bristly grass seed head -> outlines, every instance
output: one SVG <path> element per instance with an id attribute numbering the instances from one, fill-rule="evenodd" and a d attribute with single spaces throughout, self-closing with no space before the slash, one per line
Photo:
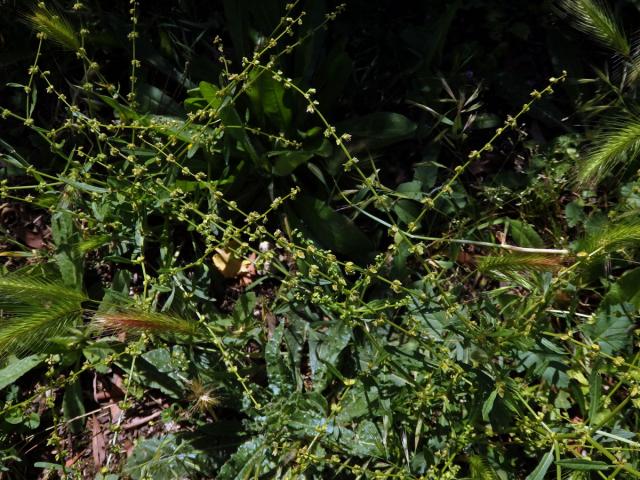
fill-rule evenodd
<path id="1" fill-rule="evenodd" d="M 199 330 L 197 323 L 181 318 L 160 313 L 139 311 L 129 309 L 118 312 L 107 313 L 99 312 L 94 316 L 93 324 L 100 329 L 105 331 L 122 333 L 143 332 L 141 331 L 163 334 L 176 334 L 192 336 L 197 336 Z"/>
<path id="2" fill-rule="evenodd" d="M 24 16 L 25 21 L 35 30 L 46 36 L 46 37 L 65 49 L 73 51 L 78 51 L 81 46 L 81 42 L 71 23 L 56 11 L 50 7 L 41 2 L 32 12 Z"/>

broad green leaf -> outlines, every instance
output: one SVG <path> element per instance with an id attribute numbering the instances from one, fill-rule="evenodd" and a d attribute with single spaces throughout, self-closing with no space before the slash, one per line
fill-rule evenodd
<path id="1" fill-rule="evenodd" d="M 83 267 L 83 259 L 76 247 L 79 240 L 79 235 L 75 226 L 72 212 L 68 210 L 69 204 L 68 200 L 64 196 L 58 206 L 58 210 L 51 216 L 51 226 L 52 236 L 56 246 L 56 264 L 61 274 L 62 280 L 65 284 L 78 290 L 82 289 Z"/>
<path id="2" fill-rule="evenodd" d="M 311 370 L 314 389 L 321 392 L 326 386 L 329 380 L 328 374 L 330 370 L 327 366 L 337 367 L 337 362 L 340 355 L 347 346 L 352 337 L 352 330 L 346 322 L 338 320 L 329 327 L 324 334 L 314 332 L 310 334 L 309 343 L 309 363 Z"/>
<path id="3" fill-rule="evenodd" d="M 284 323 L 281 323 L 274 331 L 265 348 L 265 354 L 264 354 L 269 382 L 269 387 L 274 395 L 281 395 L 292 391 L 295 387 L 295 381 L 286 357 L 288 352 L 282 350 L 281 347 L 284 334 Z"/>
<path id="4" fill-rule="evenodd" d="M 571 458 L 573 459 L 562 459 L 555 462 L 555 464 L 567 469 L 577 471 L 600 471 L 610 469 L 614 467 L 604 462 L 600 461 L 596 461 L 585 459 Z"/>
<path id="5" fill-rule="evenodd" d="M 0 161 L 19 168 L 24 170 L 29 165 L 25 165 L 16 158 L 10 155 L 0 153 Z"/>
<path id="6" fill-rule="evenodd" d="M 622 305 L 613 305 L 615 306 L 601 308 L 596 313 L 596 318 L 594 323 L 584 323 L 579 327 L 586 336 L 593 342 L 597 342 L 602 350 L 607 354 L 612 354 L 629 345 L 632 339 L 629 334 L 633 326 L 632 322 L 627 315 L 627 313 Z"/>
<path id="7" fill-rule="evenodd" d="M 104 474 L 100 472 L 98 472 L 94 478 L 94 480 L 120 480 L 120 476 L 117 474 Z"/>
<path id="8" fill-rule="evenodd" d="M 139 103 L 139 111 L 145 112 L 168 113 L 174 115 L 181 115 L 183 112 L 182 106 L 174 100 L 174 98 L 161 89 L 153 85 L 143 82 L 138 82 L 136 85 L 136 98 Z"/>
<path id="9" fill-rule="evenodd" d="M 603 305 L 611 305 L 627 303 L 633 304 L 635 308 L 640 309 L 640 267 L 631 270 L 624 273 L 617 282 L 610 287 L 602 302 Z"/>
<path id="10" fill-rule="evenodd" d="M 278 156 L 273 167 L 273 174 L 280 176 L 285 176 L 291 173 L 299 166 L 305 163 L 315 156 L 314 152 L 298 151 L 291 151 Z"/>
<path id="11" fill-rule="evenodd" d="M 168 348 L 158 348 L 149 351 L 137 358 L 133 372 L 133 380 L 148 388 L 155 388 L 159 390 L 170 397 L 180 399 L 184 398 L 185 388 L 183 382 L 184 377 L 179 367 L 176 363 L 173 356 Z M 131 366 L 123 363 L 122 368 L 126 370 Z"/>
<path id="12" fill-rule="evenodd" d="M 11 359 L 6 367 L 0 370 L 0 390 L 12 384 L 25 374 L 42 363 L 44 355 L 37 354 L 28 356 L 21 359 Z"/>
<path id="13" fill-rule="evenodd" d="M 263 468 L 270 464 L 268 457 L 263 454 L 267 446 L 263 435 L 257 435 L 247 441 L 238 447 L 237 451 L 232 455 L 222 467 L 215 477 L 220 480 L 225 480 L 248 479 L 253 477 L 252 473 L 255 472 L 263 473 Z"/>
<path id="14" fill-rule="evenodd" d="M 628 430 L 617 428 L 611 430 L 611 432 L 607 432 L 602 430 L 597 430 L 596 433 L 600 436 L 619 442 L 625 443 L 632 446 L 636 448 L 640 447 L 640 442 L 630 440 L 638 435 L 637 434 Z"/>
<path id="15" fill-rule="evenodd" d="M 509 232 L 519 246 L 525 247 L 544 248 L 544 242 L 539 235 L 531 225 L 525 222 L 517 220 L 510 219 L 508 220 L 509 226 Z"/>
<path id="16" fill-rule="evenodd" d="M 261 123 L 266 124 L 267 122 L 277 127 L 280 132 L 284 132 L 288 131 L 291 124 L 292 116 L 291 110 L 285 103 L 285 89 L 282 83 L 275 80 L 270 72 L 259 70 L 254 70 L 249 77 L 249 87 L 245 90 L 252 103 L 254 111 L 256 112 Z"/>
<path id="17" fill-rule="evenodd" d="M 368 148 L 380 148 L 409 138 L 413 135 L 417 128 L 416 124 L 401 114 L 390 112 L 378 112 L 344 121 L 339 123 L 336 128 L 339 133 L 346 133 L 353 136 L 352 144 L 357 145 L 358 140 L 364 142 Z"/>
<path id="18" fill-rule="evenodd" d="M 223 101 L 223 105 L 219 110 L 219 116 L 225 128 L 225 134 L 239 143 L 244 151 L 247 153 L 255 165 L 263 168 L 267 168 L 264 160 L 260 158 L 248 135 L 243 122 L 240 116 L 234 107 L 225 99 Z"/>
<path id="19" fill-rule="evenodd" d="M 29 413 L 14 408 L 9 410 L 5 415 L 3 419 L 6 423 L 13 425 L 25 427 L 28 429 L 33 429 L 37 428 L 40 424 L 40 417 L 37 413 L 33 412 Z"/>
<path id="20" fill-rule="evenodd" d="M 201 81 L 199 85 L 200 92 L 204 99 L 208 102 L 208 106 L 214 109 L 218 109 L 222 103 L 222 98 L 217 95 L 219 88 L 215 85 L 205 81 Z"/>
<path id="21" fill-rule="evenodd" d="M 424 195 L 422 192 L 422 182 L 415 180 L 414 181 L 402 183 L 396 189 L 398 200 L 395 201 L 393 207 L 393 211 L 397 214 L 399 219 L 406 224 L 414 221 L 420 213 L 421 209 L 416 202 L 422 199 Z"/>
<path id="22" fill-rule="evenodd" d="M 575 227 L 579 225 L 584 221 L 586 217 L 583 208 L 582 202 L 576 201 L 572 201 L 565 206 L 565 214 L 567 221 L 567 225 L 570 227 Z"/>
<path id="23" fill-rule="evenodd" d="M 526 478 L 526 480 L 544 480 L 547 472 L 553 461 L 554 447 L 552 447 L 542 458 L 536 468 Z"/>
<path id="24" fill-rule="evenodd" d="M 73 180 L 62 177 L 59 177 L 60 180 L 65 183 L 81 191 L 87 192 L 100 193 L 104 194 L 109 192 L 109 190 L 105 188 L 92 185 L 86 183 Z"/>
<path id="25" fill-rule="evenodd" d="M 384 455 L 385 450 L 383 441 L 380 435 L 380 427 L 368 419 L 358 423 L 355 433 L 347 429 L 340 429 L 340 441 L 351 454 L 364 458 L 371 457 L 379 457 Z"/>
<path id="26" fill-rule="evenodd" d="M 0 161 L 5 161 L 17 167 L 21 168 L 25 168 L 30 165 L 28 161 L 16 151 L 17 150 L 4 140 L 0 139 L 0 144 L 9 154 L 0 154 Z M 40 180 L 41 176 L 37 176 L 38 180 Z"/>
<path id="27" fill-rule="evenodd" d="M 364 417 L 366 418 L 371 412 L 372 405 L 378 405 L 380 402 L 380 393 L 377 387 L 372 386 L 368 387 L 360 381 L 353 386 L 345 396 L 342 402 L 344 407 L 336 417 L 337 422 L 343 425 L 347 425 Z"/>
<path id="28" fill-rule="evenodd" d="M 134 480 L 141 480 L 149 478 L 165 479 L 192 478 L 200 478 L 207 461 L 207 454 L 203 451 L 196 448 L 187 441 L 182 440 L 172 434 L 156 438 L 149 438 L 143 439 L 137 443 L 131 455 L 124 466 L 124 472 Z"/>
<path id="29" fill-rule="evenodd" d="M 567 360 L 565 356 L 549 349 L 543 345 L 539 345 L 531 347 L 525 351 L 521 352 L 520 357 L 524 366 L 531 369 L 535 375 L 539 376 L 549 383 L 561 388 L 567 387 L 569 383 Z"/>
<path id="30" fill-rule="evenodd" d="M 63 409 L 64 419 L 68 422 L 71 420 L 84 414 L 85 410 L 82 394 L 82 387 L 79 379 L 77 379 L 66 386 L 63 398 Z M 73 433 L 79 433 L 83 430 L 84 420 L 80 418 L 72 421 L 68 424 L 70 429 Z"/>
<path id="31" fill-rule="evenodd" d="M 97 372 L 104 374 L 108 373 L 111 368 L 104 364 L 108 363 L 104 361 L 107 356 L 112 355 L 117 352 L 108 337 L 106 338 L 92 342 L 83 349 L 82 353 L 88 361 L 94 364 Z"/>
<path id="32" fill-rule="evenodd" d="M 436 162 L 440 154 L 441 148 L 439 144 L 429 145 L 429 146 L 422 156 L 422 161 L 414 165 L 414 180 L 421 182 L 425 189 L 432 189 L 435 185 L 438 175 L 438 171 L 443 167 Z"/>
<path id="33" fill-rule="evenodd" d="M 489 416 L 493 408 L 494 403 L 498 392 L 497 390 L 493 390 L 487 399 L 484 401 L 482 409 L 482 417 L 484 421 L 489 421 Z"/>
<path id="34" fill-rule="evenodd" d="M 253 321 L 253 313 L 256 306 L 257 300 L 256 294 L 253 292 L 248 292 L 239 297 L 234 307 L 232 314 L 235 325 Z"/>
<path id="35" fill-rule="evenodd" d="M 147 115 L 143 120 L 152 130 L 168 137 L 174 137 L 188 144 L 192 145 L 192 149 L 196 146 L 213 144 L 220 135 L 213 129 L 202 125 L 198 125 L 191 123 L 180 117 L 163 115 Z M 139 155 L 143 152 L 136 152 Z"/>
<path id="36" fill-rule="evenodd" d="M 401 199 L 396 202 L 393 207 L 393 210 L 396 214 L 401 222 L 408 224 L 412 222 L 417 218 L 420 213 L 421 209 L 415 202 L 408 200 Z"/>
<path id="37" fill-rule="evenodd" d="M 500 117 L 494 114 L 487 113 L 483 114 L 479 114 L 473 123 L 473 127 L 476 129 L 492 129 L 499 125 L 503 121 Z"/>
<path id="38" fill-rule="evenodd" d="M 132 109 L 122 104 L 116 100 L 109 96 L 103 95 L 98 94 L 97 97 L 101 99 L 104 103 L 111 107 L 115 112 L 119 114 L 121 120 L 128 119 L 140 119 L 139 115 Z"/>
<path id="39" fill-rule="evenodd" d="M 554 400 L 554 406 L 559 409 L 568 410 L 574 406 L 574 402 L 572 401 L 570 393 L 566 391 L 563 390 L 559 391 Z"/>
<path id="40" fill-rule="evenodd" d="M 303 194 L 294 204 L 294 208 L 297 215 L 302 221 L 301 227 L 308 232 L 311 238 L 319 242 L 324 248 L 328 248 L 342 254 L 349 255 L 362 260 L 373 248 L 371 241 L 363 232 L 344 216 L 336 212 L 320 199 Z"/>
<path id="41" fill-rule="evenodd" d="M 397 186 L 396 190 L 398 197 L 407 199 L 412 200 L 419 201 L 425 196 L 422 192 L 422 183 L 416 179 L 412 181 L 403 183 Z"/>

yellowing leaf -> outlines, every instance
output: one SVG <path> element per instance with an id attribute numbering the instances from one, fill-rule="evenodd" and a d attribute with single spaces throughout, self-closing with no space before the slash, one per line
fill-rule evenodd
<path id="1" fill-rule="evenodd" d="M 587 386 L 589 385 L 589 383 L 585 376 L 580 372 L 575 370 L 570 370 L 568 373 L 569 378 L 573 379 L 577 381 L 581 384 Z"/>
<path id="2" fill-rule="evenodd" d="M 215 266 L 225 278 L 233 278 L 239 274 L 242 263 L 242 260 L 236 257 L 234 254 L 218 248 L 215 255 L 213 257 L 213 262 Z"/>
<path id="3" fill-rule="evenodd" d="M 217 247 L 216 253 L 212 258 L 214 265 L 221 273 L 226 278 L 234 278 L 240 275 L 244 275 L 252 273 L 252 262 L 249 260 L 243 260 L 239 258 L 233 253 Z"/>

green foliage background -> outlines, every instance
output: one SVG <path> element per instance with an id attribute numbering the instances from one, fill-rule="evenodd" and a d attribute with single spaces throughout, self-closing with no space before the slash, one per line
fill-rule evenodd
<path id="1" fill-rule="evenodd" d="M 633 33 L 640 22 L 639 6 L 633 1 L 496 2 L 487 0 L 414 2 L 235 1 L 107 2 L 0 2 L 0 220 L 2 232 L 0 291 L 0 465 L 9 478 L 290 478 L 559 479 L 640 477 L 638 429 L 639 355 L 636 325 L 640 303 L 637 247 L 640 242 L 638 164 L 640 129 L 636 106 L 639 59 Z M 111 424 L 107 456 L 99 469 L 68 461 L 92 443 L 87 421 L 97 407 L 91 382 L 117 375 L 123 378 L 122 414 Z M 130 456 L 122 449 L 126 423 L 150 397 L 164 401 L 158 429 L 137 438 Z M 251 274 L 235 274 L 243 259 Z"/>

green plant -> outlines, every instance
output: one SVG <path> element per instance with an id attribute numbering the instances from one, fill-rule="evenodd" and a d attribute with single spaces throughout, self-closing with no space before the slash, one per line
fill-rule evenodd
<path id="1" fill-rule="evenodd" d="M 259 10 L 237 2 L 224 2 L 228 40 L 214 39 L 217 72 L 195 82 L 184 73 L 185 92 L 174 95 L 151 85 L 143 59 L 162 64 L 141 37 L 147 26 L 134 0 L 127 11 L 129 52 L 128 84 L 108 81 L 109 56 L 101 60 L 98 19 L 80 5 L 69 10 L 37 5 L 28 20 L 39 33 L 36 54 L 24 84 L 13 83 L 18 101 L 2 110 L 8 127 L 33 135 L 34 147 L 12 147 L 20 139 L 7 135 L 0 145 L 8 168 L 1 187 L 2 197 L 46 216 L 51 232 L 48 248 L 29 249 L 17 239 L 4 254 L 23 260 L 0 277 L 0 351 L 6 356 L 0 376 L 2 446 L 11 462 L 13 441 L 44 430 L 47 445 L 37 466 L 61 477 L 84 474 L 73 462 L 71 437 L 81 439 L 88 426 L 98 431 L 94 409 L 114 408 L 103 441 L 100 476 L 228 478 L 525 478 L 640 477 L 635 436 L 638 356 L 634 327 L 638 305 L 635 270 L 627 270 L 640 240 L 631 184 L 624 201 L 610 207 L 583 190 L 568 192 L 574 138 L 559 137 L 553 150 L 518 166 L 524 175 L 485 166 L 499 153 L 522 150 L 529 117 L 567 78 L 567 72 L 552 77 L 499 125 L 481 111 L 479 86 L 457 96 L 447 81 L 438 80 L 442 103 L 455 105 L 442 115 L 418 98 L 408 103 L 427 113 L 418 119 L 382 108 L 339 120 L 346 80 L 356 68 L 343 44 L 330 44 L 324 33 L 345 9 L 326 10 L 323 4 L 265 2 Z M 594 2 L 564 2 L 581 29 L 620 51 L 628 44 L 607 9 Z M 609 134 L 598 159 L 592 156 L 581 174 L 581 187 L 619 169 L 633 142 Z M 83 81 L 67 93 L 64 78 L 43 67 L 48 38 L 71 52 L 58 54 Z M 198 50 L 160 30 L 161 45 L 173 56 L 195 56 Z M 125 452 L 129 432 L 156 420 L 163 427 L 149 430 Z M 394 153 L 408 146 L 425 149 L 419 160 L 402 163 Z M 107 407 L 98 402 L 98 381 L 115 385 Z M 446 27 L 461 5 L 455 4 L 438 16 Z M 190 35 L 189 27 L 169 23 L 171 35 Z M 308 53 L 325 49 L 331 53 L 314 63 Z M 150 398 L 156 409 L 149 417 L 141 415 Z M 513 197 L 522 197 L 523 210 L 511 206 Z M 561 204 L 560 215 L 547 214 L 553 204 Z M 534 187 L 544 182 L 552 183 L 542 194 Z"/>

